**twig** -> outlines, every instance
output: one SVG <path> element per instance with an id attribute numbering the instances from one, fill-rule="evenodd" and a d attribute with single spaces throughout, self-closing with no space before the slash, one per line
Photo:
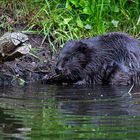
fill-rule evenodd
<path id="1" fill-rule="evenodd" d="M 129 90 L 128 93 L 130 96 L 131 94 L 131 92 L 134 86 L 134 83 Z"/>

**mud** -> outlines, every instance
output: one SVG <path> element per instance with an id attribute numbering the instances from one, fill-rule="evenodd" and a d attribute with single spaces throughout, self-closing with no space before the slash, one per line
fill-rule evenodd
<path id="1" fill-rule="evenodd" d="M 47 42 L 43 42 L 42 44 L 43 38 L 43 36 L 39 35 L 34 35 L 28 34 L 29 40 L 34 50 L 35 51 L 30 54 L 28 54 L 11 62 L 5 62 L 5 63 L 0 65 L 0 86 L 7 85 L 14 85 L 27 84 L 38 81 L 42 81 L 40 80 L 44 78 L 43 77 L 50 74 L 51 73 L 53 73 L 53 68 L 55 64 L 55 55 L 52 56 L 52 55 L 51 51 Z"/>

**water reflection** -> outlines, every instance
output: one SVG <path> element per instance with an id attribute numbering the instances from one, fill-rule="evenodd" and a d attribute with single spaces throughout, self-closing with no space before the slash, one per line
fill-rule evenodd
<path id="1" fill-rule="evenodd" d="M 16 129 L 23 127 L 23 124 L 22 126 L 21 122 L 18 117 L 14 118 L 16 117 L 12 115 L 5 112 L 9 112 L 11 111 L 7 109 L 7 110 L 3 108 L 0 107 L 0 127 L 1 129 L 4 133 L 9 132 L 10 134 L 14 133 L 18 133 L 19 131 Z"/>
<path id="2" fill-rule="evenodd" d="M 134 98 L 128 94 L 127 94 L 130 88 L 130 87 L 123 86 L 118 88 L 119 87 L 107 86 L 95 86 L 97 87 L 87 88 L 83 88 L 72 90 L 74 89 L 70 90 L 69 89 L 68 87 L 64 88 L 62 93 L 62 87 L 58 87 L 57 90 L 56 98 L 59 102 L 60 100 L 59 108 L 64 112 L 62 113 L 78 115 L 105 116 L 129 115 L 140 115 L 140 112 L 135 108 L 134 101 L 140 99 L 138 98 Z M 133 92 L 140 91 L 140 89 L 136 88 L 131 92 Z M 139 95 L 138 93 L 137 97 Z M 124 95 L 125 93 L 125 97 Z"/>
<path id="3" fill-rule="evenodd" d="M 0 135 L 1 133 L 0 139 L 12 138 L 21 139 L 39 139 L 50 138 L 71 139 L 76 139 L 81 138 L 86 139 L 90 138 L 115 139 L 117 134 L 117 139 L 126 139 L 130 138 L 136 139 L 140 138 L 140 129 L 139 125 L 140 121 L 140 88 L 135 86 L 132 91 L 132 95 L 127 94 L 131 86 L 122 86 L 118 87 L 112 86 L 91 86 L 93 87 L 67 86 L 43 85 L 37 83 L 33 85 L 22 87 L 12 88 L 14 87 L 0 87 Z"/>

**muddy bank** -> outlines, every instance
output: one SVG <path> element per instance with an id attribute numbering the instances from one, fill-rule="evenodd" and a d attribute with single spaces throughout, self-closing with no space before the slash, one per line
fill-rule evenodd
<path id="1" fill-rule="evenodd" d="M 31 45 L 33 49 L 33 55 L 27 54 L 10 62 L 6 62 L 2 64 L 0 64 L 0 86 L 7 85 L 15 85 L 13 86 L 27 84 L 41 80 L 44 76 L 49 74 L 53 72 L 54 67 L 56 58 L 54 54 L 52 55 L 49 45 L 50 44 L 46 42 L 48 41 L 43 41 L 44 36 L 43 35 L 33 34 L 27 34 Z M 29 23 L 33 13 L 32 14 L 28 13 L 26 15 L 18 16 L 14 10 L 7 7 L 6 9 L 0 6 L 0 25 L 1 23 L 0 30 L 0 36 L 1 36 L 7 32 L 21 32 L 26 28 Z M 32 27 L 38 29 L 39 31 L 39 27 Z"/>
<path id="2" fill-rule="evenodd" d="M 55 54 L 52 54 L 52 52 L 47 41 L 48 40 L 43 40 L 44 38 L 44 36 L 39 34 L 30 34 L 24 33 L 28 36 L 30 44 L 31 44 L 32 48 L 33 48 L 31 53 L 34 55 L 28 54 L 27 54 L 10 62 L 5 62 L 4 64 L 0 64 L 0 86 L 7 85 L 14 85 L 12 86 L 27 84 L 34 82 L 39 81 L 46 75 L 48 75 L 54 71 L 54 67 L 56 58 Z M 0 25 L 1 23 L 0 32 L 0 37 L 7 32 L 9 32 L 9 30 L 11 30 L 10 32 L 21 32 L 27 27 L 28 23 L 28 21 L 24 21 L 21 19 L 23 21 L 16 21 L 16 19 L 14 19 L 14 15 L 10 14 L 13 12 L 7 11 L 6 11 L 0 7 Z M 39 30 L 39 27 L 36 27 L 36 26 L 32 28 L 34 28 Z M 3 15 L 2 13 L 4 13 L 4 17 Z"/>
<path id="3" fill-rule="evenodd" d="M 19 58 L 17 58 L 13 61 L 9 62 L 5 62 L 4 64 L 0 64 L 0 86 L 7 85 L 14 85 L 12 86 L 27 84 L 34 82 L 39 81 L 46 75 L 48 75 L 54 71 L 54 67 L 56 58 L 54 54 L 52 56 L 52 53 L 47 42 L 42 42 L 43 40 L 43 36 L 35 34 L 28 34 L 29 41 L 31 44 L 32 48 L 33 48 L 31 53 L 34 55 L 28 54 L 27 54 Z"/>

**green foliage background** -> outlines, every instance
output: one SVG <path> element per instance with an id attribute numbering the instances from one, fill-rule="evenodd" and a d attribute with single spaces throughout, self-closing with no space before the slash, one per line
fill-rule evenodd
<path id="1" fill-rule="evenodd" d="M 140 30 L 140 4 L 139 0 L 23 0 L 25 1 L 17 0 L 19 1 L 13 0 L 14 1 L 6 0 L 7 1 L 2 0 L 0 3 L 2 5 L 9 6 L 16 16 L 16 19 L 18 20 L 20 16 L 24 17 L 24 16 L 28 17 L 27 21 L 27 25 L 24 30 L 27 32 L 44 33 L 44 39 L 48 40 L 53 51 L 56 51 L 56 47 L 62 47 L 65 41 L 71 39 L 79 38 L 90 37 L 108 32 L 117 31 L 125 32 L 137 37 L 138 37 Z"/>

